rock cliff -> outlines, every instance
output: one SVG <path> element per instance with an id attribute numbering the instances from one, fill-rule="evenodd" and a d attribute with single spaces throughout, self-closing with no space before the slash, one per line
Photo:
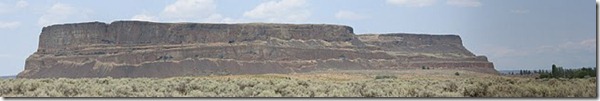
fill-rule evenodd
<path id="1" fill-rule="evenodd" d="M 309 24 L 272 24 L 264 23 L 230 24 L 171 23 L 161 23 L 134 21 L 117 21 L 109 24 L 97 22 L 55 25 L 42 28 L 38 50 L 26 60 L 25 70 L 18 75 L 19 78 L 40 78 L 63 77 L 71 78 L 94 77 L 162 77 L 243 74 L 276 73 L 291 73 L 324 70 L 351 70 L 384 69 L 389 70 L 418 69 L 425 67 L 436 69 L 461 69 L 489 73 L 497 73 L 492 64 L 483 56 L 477 56 L 465 49 L 459 36 L 455 35 L 435 35 L 395 33 L 389 34 L 375 34 L 355 35 L 351 27 L 339 25 Z"/>

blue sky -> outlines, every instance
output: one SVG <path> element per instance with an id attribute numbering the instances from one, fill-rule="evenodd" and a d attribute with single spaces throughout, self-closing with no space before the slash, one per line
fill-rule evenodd
<path id="1" fill-rule="evenodd" d="M 232 23 L 262 22 L 281 23 L 290 23 L 339 24 L 352 26 L 357 34 L 372 33 L 388 33 L 399 32 L 441 34 L 456 34 L 462 37 L 464 45 L 475 54 L 488 56 L 489 60 L 494 62 L 496 69 L 502 70 L 517 69 L 547 69 L 552 64 L 568 67 L 596 66 L 596 2 L 589 0 L 93 0 L 1 0 L 0 5 L 0 46 L 4 47 L 0 52 L 0 75 L 13 75 L 23 70 L 25 59 L 37 49 L 38 39 L 42 27 L 54 24 L 97 21 L 108 22 L 119 20 L 140 20 L 164 22 Z"/>

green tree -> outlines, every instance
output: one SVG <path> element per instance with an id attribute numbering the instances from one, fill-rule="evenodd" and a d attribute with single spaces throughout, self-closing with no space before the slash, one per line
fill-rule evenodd
<path id="1" fill-rule="evenodd" d="M 539 78 L 551 78 L 551 75 L 547 73 L 543 73 L 542 75 L 541 73 Z"/>
<path id="2" fill-rule="evenodd" d="M 590 68 L 592 69 L 591 72 L 592 72 L 591 75 L 592 77 L 596 77 L 597 71 L 596 72 L 596 67 L 592 67 L 594 68 Z"/>
<path id="3" fill-rule="evenodd" d="M 559 77 L 557 75 L 558 73 L 558 69 L 554 63 L 552 66 L 551 77 Z"/>
<path id="4" fill-rule="evenodd" d="M 524 74 L 523 70 L 519 70 L 519 75 L 523 75 Z"/>
<path id="5" fill-rule="evenodd" d="M 588 75 L 586 72 L 586 68 L 582 68 L 581 70 L 576 71 L 572 77 L 578 78 L 582 78 L 586 76 L 587 75 Z"/>
<path id="6" fill-rule="evenodd" d="M 558 74 L 557 74 L 559 78 L 562 77 L 562 78 L 566 77 L 565 73 L 565 69 L 564 71 L 563 67 L 558 67 Z"/>

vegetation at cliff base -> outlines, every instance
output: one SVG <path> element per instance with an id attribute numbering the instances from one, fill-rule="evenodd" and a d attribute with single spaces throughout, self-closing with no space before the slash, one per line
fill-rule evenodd
<path id="1" fill-rule="evenodd" d="M 375 71 L 369 72 L 359 71 L 337 72 L 322 72 L 295 74 L 271 74 L 249 75 L 213 76 L 193 77 L 157 78 L 116 78 L 58 79 L 0 79 L 0 96 L 5 97 L 596 97 L 596 78 L 592 77 L 568 79 L 562 78 L 548 78 L 544 79 L 509 77 L 465 71 L 431 70 L 414 70 L 412 71 Z"/>

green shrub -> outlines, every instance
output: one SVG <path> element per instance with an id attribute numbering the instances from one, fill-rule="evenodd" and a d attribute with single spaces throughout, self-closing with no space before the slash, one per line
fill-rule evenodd
<path id="1" fill-rule="evenodd" d="M 398 77 L 391 75 L 378 75 L 374 78 L 377 79 L 395 79 Z"/>
<path id="2" fill-rule="evenodd" d="M 184 77 L 160 79 L 138 78 L 128 78 L 122 79 L 104 78 L 82 79 L 28 79 L 0 80 L 0 96 L 5 97 L 596 97 L 596 77 L 565 79 L 542 79 L 520 78 L 492 77 L 473 77 L 427 78 L 393 79 L 398 77 L 389 75 L 379 75 L 373 79 L 369 79 L 349 81 L 343 81 L 312 79 L 308 80 L 287 78 L 220 78 L 198 77 Z"/>

